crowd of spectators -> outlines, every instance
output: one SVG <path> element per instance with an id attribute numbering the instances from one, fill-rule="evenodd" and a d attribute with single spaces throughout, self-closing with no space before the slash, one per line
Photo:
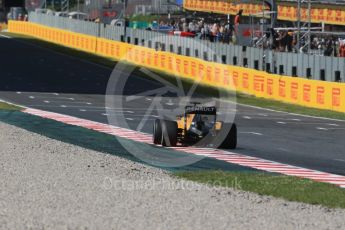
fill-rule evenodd
<path id="1" fill-rule="evenodd" d="M 170 26 L 179 31 L 188 32 L 194 34 L 196 38 L 213 42 L 220 42 L 228 44 L 237 44 L 237 38 L 236 23 L 232 24 L 224 21 L 215 23 L 207 22 L 203 19 L 187 21 L 186 19 L 179 19 L 181 20 L 172 21 L 172 23 L 167 23 L 161 22 L 160 26 Z M 299 46 L 304 48 L 297 50 L 297 35 L 296 31 L 285 29 L 278 30 L 270 29 L 263 36 L 259 32 L 259 35 L 253 37 L 253 46 L 270 49 L 280 52 L 307 52 L 308 46 L 304 37 L 302 36 Z M 345 57 L 345 41 L 338 37 L 330 36 L 312 35 L 310 45 L 311 53 L 324 56 L 330 56 Z M 270 39 L 272 35 L 274 39 Z"/>
<path id="2" fill-rule="evenodd" d="M 234 26 L 226 22 L 216 22 L 218 23 L 211 22 L 207 22 L 203 19 L 196 20 L 192 20 L 188 21 L 188 20 L 183 18 L 177 21 L 171 21 L 170 23 L 166 23 L 162 21 L 159 25 L 161 27 L 172 27 L 174 31 L 188 32 L 194 35 L 194 37 L 212 42 L 235 43 L 234 37 L 235 33 Z"/>
<path id="3" fill-rule="evenodd" d="M 307 36 L 303 36 L 304 34 L 302 33 L 299 45 L 300 49 L 297 49 L 298 45 L 297 33 L 291 30 L 284 30 L 278 31 L 272 30 L 267 33 L 263 39 L 258 37 L 254 39 L 254 44 L 258 47 L 263 48 L 261 47 L 272 49 L 279 52 L 285 52 L 306 53 L 308 50 Z M 324 56 L 345 57 L 345 41 L 340 37 L 328 35 L 311 35 L 310 42 L 310 53 L 312 54 Z M 273 40 L 269 39 L 271 34 L 273 34 Z"/>
<path id="4" fill-rule="evenodd" d="M 323 36 L 325 37 L 319 36 L 312 36 L 311 41 L 311 50 L 314 51 L 318 50 L 318 54 L 326 56 L 345 57 L 345 42 L 343 39 L 333 36 Z"/>
<path id="5" fill-rule="evenodd" d="M 168 23 L 161 22 L 159 26 L 171 26 L 175 30 L 179 31 L 192 33 L 196 37 L 203 40 L 208 40 L 211 42 L 236 43 L 236 38 L 237 28 L 240 23 L 243 10 L 240 10 L 238 14 L 235 16 L 234 23 L 232 23 L 229 21 L 221 21 L 215 22 L 211 20 L 206 20 L 202 18 L 190 20 L 183 18 L 178 20 L 174 20 Z"/>

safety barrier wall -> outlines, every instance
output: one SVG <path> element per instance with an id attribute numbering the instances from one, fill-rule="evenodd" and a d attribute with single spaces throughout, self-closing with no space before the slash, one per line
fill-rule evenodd
<path id="1" fill-rule="evenodd" d="M 97 44 L 97 37 L 73 32 L 72 32 L 40 25 L 27 22 L 9 21 L 8 30 L 11 32 L 29 35 L 48 41 L 54 42 L 55 43 L 89 52 L 95 53 Z"/>
<path id="2" fill-rule="evenodd" d="M 245 3 L 239 4 L 235 1 L 231 2 L 227 0 L 184 0 L 184 8 L 189 10 L 196 11 L 211 12 L 225 14 L 237 14 L 240 9 L 244 9 L 243 10 L 244 15 L 256 14 L 262 12 L 263 7 L 262 3 L 256 3 L 247 4 Z M 345 25 L 345 10 L 339 8 L 333 7 L 323 5 L 321 9 L 320 3 L 318 7 L 313 6 L 311 10 L 311 21 L 314 23 L 318 23 L 325 22 L 326 24 L 341 25 Z M 282 20 L 293 21 L 297 21 L 297 7 L 293 6 L 283 5 L 278 3 L 278 19 Z M 307 22 L 309 18 L 308 13 L 308 9 L 302 6 L 301 13 L 301 20 Z"/>
<path id="3" fill-rule="evenodd" d="M 345 81 L 345 58 L 327 57 L 322 56 L 291 53 L 284 53 L 243 46 L 209 42 L 204 40 L 183 37 L 169 36 L 157 32 L 127 28 L 125 38 L 124 33 L 124 28 L 90 22 L 59 17 L 31 12 L 29 15 L 29 21 L 47 26 L 95 36 L 118 41 L 125 41 L 131 44 L 159 49 L 186 56 L 194 57 L 209 61 L 225 64 L 241 66 L 259 70 L 267 70 L 271 72 L 289 76 L 296 76 L 318 80 L 333 81 Z M 211 55 L 209 51 L 210 49 L 216 55 Z"/>
<path id="4" fill-rule="evenodd" d="M 185 56 L 163 51 L 158 51 L 145 47 L 107 39 L 86 35 L 64 30 L 48 27 L 33 23 L 27 22 L 9 21 L 9 32 L 30 35 L 48 41 L 79 49 L 96 54 L 117 59 L 121 59 L 129 62 L 133 64 L 143 66 L 171 74 L 173 73 L 180 77 L 188 79 L 228 90 L 233 90 L 269 99 L 279 100 L 285 102 L 316 108 L 345 112 L 345 84 L 341 83 L 303 79 L 271 74 L 261 71 L 240 67 L 206 61 L 197 58 Z"/>

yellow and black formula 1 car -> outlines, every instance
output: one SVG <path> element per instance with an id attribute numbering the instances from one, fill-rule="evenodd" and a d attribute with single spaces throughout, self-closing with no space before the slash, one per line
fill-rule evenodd
<path id="1" fill-rule="evenodd" d="M 185 112 L 183 116 L 178 116 L 176 121 L 164 120 L 157 119 L 154 123 L 153 132 L 153 140 L 154 144 L 158 144 L 164 146 L 171 147 L 176 146 L 178 142 L 184 146 L 194 145 L 200 147 L 206 147 L 228 149 L 235 149 L 237 145 L 237 128 L 234 123 L 230 124 L 217 121 L 217 111 L 216 107 L 208 107 L 200 106 L 199 103 L 193 103 L 193 105 L 187 106 L 185 108 Z"/>

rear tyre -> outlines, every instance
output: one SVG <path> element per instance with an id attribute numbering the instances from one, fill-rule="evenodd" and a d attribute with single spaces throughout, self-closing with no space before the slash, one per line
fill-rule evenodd
<path id="1" fill-rule="evenodd" d="M 156 119 L 153 126 L 153 143 L 156 144 L 161 144 L 162 142 L 162 127 L 161 123 L 162 121 L 158 119 Z"/>
<path id="2" fill-rule="evenodd" d="M 161 142 L 162 146 L 169 147 L 173 147 L 177 145 L 177 141 L 178 127 L 177 122 L 173 121 L 164 120 L 161 124 L 162 130 Z"/>
<path id="3" fill-rule="evenodd" d="M 224 129 L 227 130 L 229 129 L 228 133 L 226 137 L 222 143 L 219 147 L 219 148 L 224 149 L 236 149 L 237 145 L 237 128 L 236 124 L 224 124 Z"/>

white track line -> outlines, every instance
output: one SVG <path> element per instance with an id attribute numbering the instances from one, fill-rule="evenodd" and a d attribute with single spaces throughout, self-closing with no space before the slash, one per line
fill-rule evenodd
<path id="1" fill-rule="evenodd" d="M 239 132 L 242 134 L 250 134 L 259 136 L 263 136 L 263 134 L 262 133 L 254 132 Z"/>
<path id="2" fill-rule="evenodd" d="M 2 34 L 0 34 L 0 37 L 3 37 L 8 39 L 12 39 L 13 38 Z"/>

